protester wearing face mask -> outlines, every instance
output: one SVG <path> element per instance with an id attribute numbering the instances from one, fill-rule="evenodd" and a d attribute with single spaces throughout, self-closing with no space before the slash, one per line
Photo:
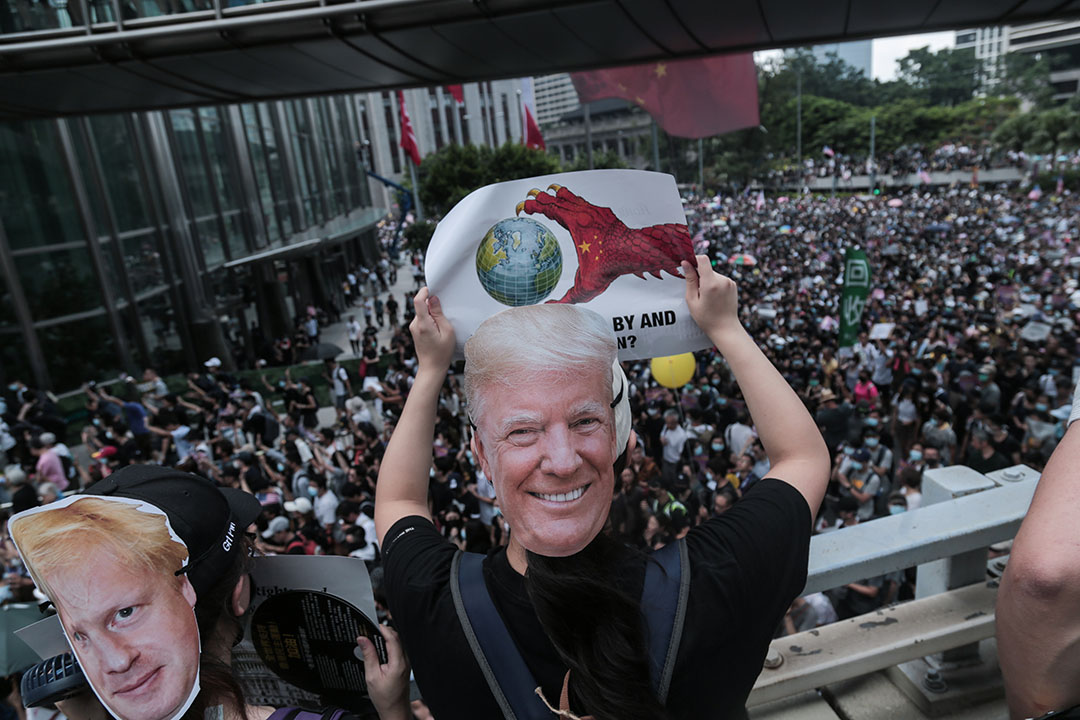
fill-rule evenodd
<path id="1" fill-rule="evenodd" d="M 864 522 L 871 519 L 874 514 L 874 500 L 881 488 L 881 479 L 873 470 L 870 464 L 870 454 L 865 448 L 856 451 L 848 461 L 845 471 L 837 473 L 841 498 L 846 496 L 854 499 L 860 504 L 856 513 L 859 521 Z"/>
<path id="2" fill-rule="evenodd" d="M 923 451 L 924 471 L 938 468 L 943 466 L 943 459 L 939 450 L 931 446 L 926 446 Z"/>
<path id="3" fill-rule="evenodd" d="M 869 464 L 874 473 L 882 479 L 883 485 L 886 489 L 891 489 L 893 473 L 893 452 L 881 440 L 880 434 L 875 427 L 869 427 L 864 431 L 863 440 L 863 447 L 870 455 Z"/>
<path id="4" fill-rule="evenodd" d="M 940 405 L 934 411 L 933 418 L 924 423 L 921 430 L 922 440 L 927 447 L 937 448 L 941 453 L 941 457 L 946 463 L 950 462 L 957 443 L 957 437 L 951 423 L 951 415 L 948 408 Z"/>

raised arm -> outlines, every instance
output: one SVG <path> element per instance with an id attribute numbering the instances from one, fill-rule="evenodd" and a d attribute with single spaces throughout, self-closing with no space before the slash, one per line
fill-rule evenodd
<path id="1" fill-rule="evenodd" d="M 1080 470 L 1080 427 L 1073 423 L 1047 463 L 1027 514 L 1016 537 L 997 597 L 996 622 L 998 653 L 1011 718 L 1037 717 L 1053 710 L 1063 710 L 1080 702 L 1080 575 Z M 1080 412 L 1080 404 L 1074 396 L 1073 418 Z"/>
<path id="2" fill-rule="evenodd" d="M 432 447 L 439 394 L 452 358 L 455 345 L 453 328 L 442 312 L 438 299 L 428 294 L 428 288 L 422 288 L 414 299 L 416 314 L 410 325 L 418 362 L 418 372 L 400 418 L 390 439 L 381 464 L 376 492 L 375 520 L 381 546 L 388 530 L 399 519 L 413 514 L 429 518 L 428 499 L 429 470 L 432 462 Z"/>
<path id="3" fill-rule="evenodd" d="M 817 511 L 825 492 L 830 472 L 829 455 L 820 431 L 801 401 L 742 326 L 737 315 L 737 287 L 732 280 L 715 272 L 707 256 L 698 255 L 696 268 L 684 260 L 682 266 L 686 280 L 686 299 L 692 316 L 727 361 L 741 390 L 771 464 L 769 475 L 789 483 L 801 492 L 813 513 Z"/>

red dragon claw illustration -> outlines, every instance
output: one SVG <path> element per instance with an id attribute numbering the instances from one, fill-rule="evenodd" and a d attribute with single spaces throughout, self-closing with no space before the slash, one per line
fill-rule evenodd
<path id="1" fill-rule="evenodd" d="M 573 285 L 561 299 L 547 302 L 580 303 L 590 301 L 607 289 L 617 277 L 632 274 L 643 279 L 646 272 L 659 279 L 663 271 L 681 277 L 678 272 L 682 259 L 694 263 L 692 242 L 686 225 L 671 223 L 635 229 L 629 228 L 608 208 L 592 204 L 560 185 L 551 185 L 546 193 L 535 189 L 529 191 L 527 199 L 517 205 L 516 213 L 541 214 L 558 223 L 570 232 L 577 254 L 578 266 Z"/>

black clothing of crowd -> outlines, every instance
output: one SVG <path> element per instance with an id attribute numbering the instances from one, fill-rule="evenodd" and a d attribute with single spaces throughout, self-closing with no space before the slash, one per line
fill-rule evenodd
<path id="1" fill-rule="evenodd" d="M 1071 403 L 1080 301 L 1076 244 L 1080 203 L 1074 195 L 1031 199 L 1019 189 L 964 186 L 888 197 L 770 197 L 759 210 L 756 197 L 689 198 L 690 223 L 700 248 L 739 283 L 742 323 L 814 414 L 835 460 L 832 485 L 815 530 L 825 532 L 918 507 L 924 471 L 960 463 L 988 473 L 1020 462 L 1040 470 L 1063 432 Z M 250 387 L 214 367 L 192 378 L 186 393 L 170 394 L 150 375 L 124 400 L 144 407 L 149 437 L 137 439 L 128 406 L 89 388 L 85 443 L 98 454 L 72 489 L 133 461 L 175 464 L 217 483 L 247 489 L 263 502 L 259 539 L 265 551 L 341 553 L 361 557 L 373 568 L 379 601 L 379 559 L 372 506 L 380 461 L 417 369 L 411 339 L 394 308 L 387 319 L 394 330 L 386 372 L 367 366 L 378 383 L 368 391 L 353 377 L 351 396 L 330 426 L 320 427 L 312 385 L 287 379 L 280 386 Z M 769 465 L 731 372 L 715 349 L 696 353 L 696 375 L 684 388 L 659 388 L 644 361 L 625 364 L 639 444 L 616 482 L 609 529 L 625 544 L 652 549 L 681 537 L 711 515 L 724 513 L 768 473 Z M 493 488 L 468 450 L 469 428 L 458 376 L 451 374 L 441 391 L 429 496 L 436 531 L 464 549 L 481 553 L 508 540 Z M 868 252 L 872 288 L 854 347 L 836 346 L 845 249 L 853 246 Z M 911 595 L 910 578 L 902 573 L 841 587 L 826 600 L 838 616 L 853 615 Z M 49 427 L 54 411 L 45 395 L 14 383 L 6 392 L 5 427 L 19 443 Z M 787 632 L 813 627 L 830 616 L 818 597 L 797 600 L 785 623 Z M 729 265 L 729 257 L 750 253 L 757 264 Z M 33 465 L 14 445 L 8 459 Z"/>

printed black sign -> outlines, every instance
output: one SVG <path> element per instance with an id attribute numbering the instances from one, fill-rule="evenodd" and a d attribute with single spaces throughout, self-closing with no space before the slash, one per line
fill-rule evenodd
<path id="1" fill-rule="evenodd" d="M 279 593 L 265 599 L 254 612 L 251 624 L 251 640 L 258 654 L 268 668 L 287 682 L 308 691 L 329 697 L 355 693 L 367 693 L 363 662 L 357 654 L 356 638 L 362 634 L 372 640 L 381 662 L 385 663 L 387 656 L 384 641 L 375 624 L 354 606 L 337 597 L 322 592 L 294 590 Z"/>

